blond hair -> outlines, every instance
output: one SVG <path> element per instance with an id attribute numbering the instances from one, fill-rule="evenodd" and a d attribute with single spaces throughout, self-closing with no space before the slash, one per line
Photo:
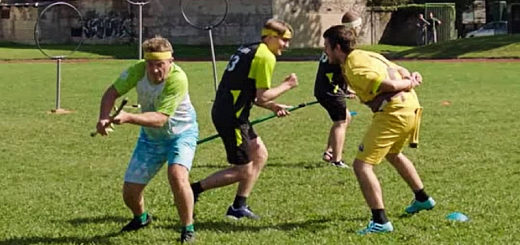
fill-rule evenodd
<path id="1" fill-rule="evenodd" d="M 266 29 L 272 30 L 279 34 L 278 35 L 278 36 L 282 36 L 286 35 L 286 32 L 289 31 L 292 38 L 293 35 L 294 37 L 294 31 L 291 25 L 281 20 L 274 19 L 270 19 L 264 24 L 263 28 Z M 262 39 L 263 38 L 267 35 L 262 35 Z"/>
<path id="2" fill-rule="evenodd" d="M 174 52 L 173 48 L 171 44 L 167 39 L 162 37 L 158 35 L 157 34 L 154 38 L 148 39 L 143 42 L 142 47 L 144 52 L 169 52 L 173 53 Z"/>

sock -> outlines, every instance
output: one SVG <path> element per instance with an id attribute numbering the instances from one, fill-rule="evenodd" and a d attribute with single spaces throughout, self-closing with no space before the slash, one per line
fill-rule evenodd
<path id="1" fill-rule="evenodd" d="M 194 226 L 195 225 L 192 224 L 188 225 L 182 228 L 182 231 L 188 231 L 192 232 L 196 231 L 194 230 Z"/>
<path id="2" fill-rule="evenodd" d="M 239 196 L 237 195 L 235 198 L 234 202 L 233 203 L 233 208 L 237 209 L 238 208 L 242 207 L 246 205 L 246 201 L 247 197 Z"/>
<path id="3" fill-rule="evenodd" d="M 388 222 L 388 218 L 387 218 L 385 213 L 385 209 L 371 209 L 372 214 L 372 218 L 373 222 L 381 224 L 384 224 Z"/>
<path id="4" fill-rule="evenodd" d="M 201 185 L 200 181 L 198 182 L 192 183 L 191 186 L 192 189 L 195 194 L 196 195 L 197 195 L 203 192 L 204 191 Z"/>
<path id="5" fill-rule="evenodd" d="M 136 215 L 135 217 L 140 219 L 140 220 L 142 224 L 146 223 L 148 216 L 148 212 L 146 211 L 144 212 L 140 215 Z"/>
<path id="6" fill-rule="evenodd" d="M 414 191 L 415 197 L 416 200 L 420 202 L 423 202 L 429 199 L 429 196 L 425 193 L 424 188 L 416 191 Z"/>

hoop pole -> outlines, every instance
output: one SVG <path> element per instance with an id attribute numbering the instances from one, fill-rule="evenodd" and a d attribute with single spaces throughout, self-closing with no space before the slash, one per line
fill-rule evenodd
<path id="1" fill-rule="evenodd" d="M 212 29 L 218 26 L 223 23 L 227 16 L 229 8 L 229 0 L 225 0 L 225 11 L 222 17 L 219 21 L 214 24 L 212 24 L 205 26 L 200 26 L 191 21 L 186 14 L 184 8 L 183 0 L 179 0 L 179 6 L 181 10 L 181 13 L 186 22 L 191 26 L 197 29 L 204 30 L 208 30 L 208 32 L 210 40 L 210 46 L 212 58 L 213 74 L 214 83 L 214 87 L 215 93 L 217 90 L 217 81 L 218 77 L 216 67 L 216 62 L 215 53 L 212 34 Z"/>
<path id="2" fill-rule="evenodd" d="M 139 8 L 139 37 L 138 54 L 138 59 L 141 60 L 142 58 L 142 10 L 143 4 L 141 3 L 142 4 L 138 4 Z"/>
<path id="3" fill-rule="evenodd" d="M 57 71 L 56 76 L 57 74 L 56 85 L 56 104 L 55 109 L 57 112 L 60 108 L 60 104 L 61 100 L 60 96 L 61 92 L 61 58 L 57 58 L 56 60 L 57 66 Z"/>
<path id="4" fill-rule="evenodd" d="M 210 40 L 211 53 L 212 57 L 213 75 L 214 81 L 214 85 L 215 93 L 217 90 L 217 77 L 216 60 L 215 56 L 214 45 L 212 35 L 212 28 L 210 27 L 208 27 L 208 31 Z"/>

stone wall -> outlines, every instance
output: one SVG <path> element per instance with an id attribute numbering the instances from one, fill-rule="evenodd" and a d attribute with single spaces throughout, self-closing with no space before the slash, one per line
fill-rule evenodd
<path id="1" fill-rule="evenodd" d="M 214 43 L 218 45 L 235 45 L 239 43 L 245 43 L 259 41 L 259 32 L 263 23 L 272 16 L 272 9 L 271 0 L 258 0 L 254 1 L 236 0 L 229 0 L 229 6 L 227 16 L 222 24 L 212 29 Z M 178 43 L 191 44 L 209 44 L 209 35 L 207 30 L 199 30 L 189 25 L 182 16 L 180 9 L 179 0 L 164 0 L 162 1 L 153 1 L 148 5 L 144 11 L 144 35 L 151 36 L 158 34 L 169 37 Z M 184 0 L 183 4 L 185 12 L 190 21 L 201 27 L 214 25 L 220 20 L 225 11 L 223 0 L 205 1 L 200 1 L 206 5 L 197 5 L 186 0 Z"/>
<path id="2" fill-rule="evenodd" d="M 363 25 L 359 41 L 364 44 L 378 42 L 390 18 L 390 13 L 368 11 L 366 7 L 366 0 L 229 0 L 229 7 L 227 17 L 222 24 L 212 29 L 214 45 L 234 45 L 259 41 L 259 32 L 264 22 L 270 18 L 278 18 L 286 21 L 294 27 L 296 34 L 291 47 L 321 47 L 323 41 L 321 37 L 323 32 L 332 25 L 339 24 L 343 13 L 351 9 L 362 13 Z M 126 0 L 73 0 L 68 1 L 78 8 L 84 17 L 84 26 L 76 31 L 82 33 L 86 43 L 116 43 L 135 42 L 138 36 L 138 7 L 128 4 Z M 182 16 L 180 5 L 180 0 L 154 0 L 143 6 L 143 39 L 159 34 L 170 39 L 175 43 L 196 45 L 209 44 L 208 30 L 202 30 L 194 28 L 187 23 Z M 0 40 L 28 43 L 33 43 L 33 30 L 38 14 L 44 7 L 11 7 L 11 19 L 0 19 Z M 224 10 L 223 0 L 201 1 L 184 0 L 186 13 L 191 21 L 203 25 L 211 25 L 220 19 Z"/>
<path id="3" fill-rule="evenodd" d="M 323 40 L 322 36 L 323 32 L 331 26 L 341 24 L 342 15 L 347 11 L 352 10 L 362 13 L 365 8 L 365 1 L 318 0 L 273 0 L 273 6 L 278 6 L 274 10 L 273 17 L 284 20 L 291 24 L 295 30 L 296 35 L 291 45 L 294 47 L 319 47 L 323 44 Z"/>
<path id="4" fill-rule="evenodd" d="M 13 7 L 1 6 L 2 16 L 0 19 L 0 40 L 5 41 L 17 42 L 22 43 L 34 43 L 34 26 L 36 22 L 38 14 L 38 9 L 35 7 L 27 6 Z M 3 18 L 4 17 L 10 17 L 8 18 Z"/>

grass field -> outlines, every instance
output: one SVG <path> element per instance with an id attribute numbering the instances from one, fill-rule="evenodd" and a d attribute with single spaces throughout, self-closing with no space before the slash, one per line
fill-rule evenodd
<path id="1" fill-rule="evenodd" d="M 458 39 L 420 47 L 387 45 L 383 44 L 373 45 L 365 45 L 360 48 L 377 52 L 382 53 L 389 57 L 403 59 L 462 59 L 485 58 L 520 58 L 520 34 L 514 35 L 504 35 Z M 137 44 L 128 45 L 124 44 L 122 45 L 82 45 L 78 51 L 69 57 L 76 58 L 97 59 L 104 58 L 133 59 L 137 57 Z M 0 60 L 27 59 L 47 59 L 38 49 L 37 50 L 35 45 L 25 45 L 12 43 L 0 42 Z M 210 50 L 208 45 L 174 45 L 176 52 L 176 58 L 183 60 L 209 60 L 211 56 Z M 290 60 L 313 59 L 317 60 L 322 52 L 322 48 L 296 48 L 287 50 L 281 58 Z M 215 52 L 218 60 L 227 60 L 233 53 L 236 48 L 235 44 L 231 46 L 215 46 Z M 42 46 L 47 53 L 57 55 L 69 54 L 74 47 L 63 45 Z"/>
<path id="2" fill-rule="evenodd" d="M 383 187 L 387 212 L 397 231 L 391 234 L 362 237 L 354 233 L 366 225 L 370 216 L 352 171 L 330 167 L 320 160 L 330 124 L 328 114 L 317 105 L 295 111 L 289 118 L 269 120 L 255 127 L 265 141 L 270 153 L 269 161 L 249 201 L 250 207 L 263 218 L 258 221 L 245 220 L 237 222 L 226 220 L 224 213 L 234 197 L 235 185 L 203 193 L 197 208 L 196 230 L 198 244 L 498 244 L 510 244 L 520 242 L 518 184 L 520 180 L 520 82 L 520 63 L 472 63 L 412 62 L 399 63 L 423 74 L 426 82 L 417 90 L 425 110 L 419 150 L 406 149 L 405 153 L 415 162 L 429 192 L 439 204 L 434 210 L 407 218 L 399 217 L 413 197 L 406 185 L 388 163 L 384 162 L 376 168 Z M 47 112 L 54 107 L 55 85 L 55 63 L 0 63 L 0 106 L 4 109 L 0 122 L 2 133 L 0 144 L 0 207 L 2 211 L 0 226 L 0 244 L 172 244 L 178 237 L 179 226 L 164 168 L 146 190 L 146 207 L 156 218 L 150 227 L 134 233 L 122 234 L 117 233 L 131 216 L 121 198 L 122 178 L 138 133 L 138 126 L 122 125 L 108 138 L 90 137 L 89 133 L 95 126 L 100 98 L 106 88 L 132 60 L 63 63 L 62 107 L 75 112 L 67 115 L 54 115 Z M 215 132 L 208 116 L 214 93 L 210 62 L 178 62 L 189 76 L 191 100 L 197 108 L 201 139 Z M 291 71 L 299 75 L 300 86 L 278 100 L 290 104 L 313 100 L 313 82 L 317 65 L 313 62 L 279 62 L 277 66 L 274 81 L 279 81 Z M 219 139 L 198 146 L 190 179 L 198 180 L 219 169 L 227 166 L 223 147 Z M 349 127 L 344 156 L 347 163 L 352 161 L 359 142 L 371 117 L 370 111 L 355 101 L 348 106 L 359 113 Z M 471 220 L 465 223 L 451 223 L 444 216 L 455 211 L 466 213 Z M 267 111 L 255 108 L 252 118 L 266 115 Z M 218 72 L 222 71 L 225 64 L 219 61 Z M 129 96 L 135 103 L 135 95 L 132 91 Z"/>
<path id="3" fill-rule="evenodd" d="M 80 46 L 76 52 L 70 52 L 77 47 L 73 45 L 42 45 L 42 49 L 50 56 L 64 55 L 68 58 L 77 59 L 132 59 L 137 58 L 137 44 L 105 45 L 89 45 L 85 44 Z M 0 42 L 0 60 L 7 60 L 34 59 L 44 60 L 48 59 L 35 45 L 31 45 L 14 43 Z M 176 59 L 183 60 L 211 60 L 210 46 L 206 45 L 189 45 L 175 44 L 174 46 Z M 322 52 L 322 48 L 296 48 L 287 50 L 281 58 L 290 59 L 313 59 L 318 60 Z M 363 46 L 364 49 L 377 52 L 392 53 L 404 52 L 412 48 L 404 46 L 385 45 L 379 45 Z M 215 46 L 216 60 L 227 60 L 236 50 L 236 45 L 228 45 L 226 46 Z"/>

